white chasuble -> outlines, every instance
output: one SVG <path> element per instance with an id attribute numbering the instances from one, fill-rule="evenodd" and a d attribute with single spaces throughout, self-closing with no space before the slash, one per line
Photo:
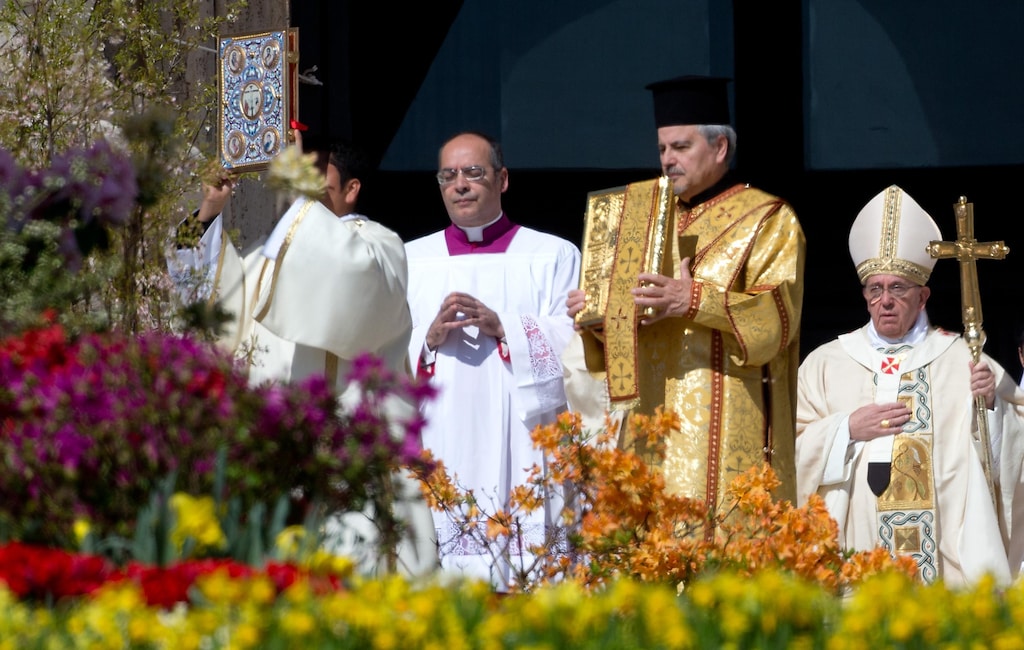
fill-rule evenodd
<path id="1" fill-rule="evenodd" d="M 265 242 L 242 258 L 231 243 L 218 215 L 195 248 L 178 249 L 168 258 L 171 273 L 186 301 L 197 299 L 195 288 L 235 316 L 218 343 L 247 363 L 250 383 L 301 381 L 315 374 L 325 375 L 341 396 L 343 408 L 360 398 L 345 380 L 353 359 L 366 352 L 381 357 L 394 373 L 409 374 L 407 350 L 412 325 L 406 299 L 407 270 L 404 245 L 396 233 L 358 214 L 339 218 L 319 202 L 300 198 L 289 207 Z M 395 477 L 395 486 L 403 493 L 396 503 L 396 511 L 410 527 L 410 534 L 400 543 L 399 560 L 403 573 L 420 574 L 437 567 L 436 545 L 430 513 L 416 485 L 403 475 Z M 354 556 L 364 570 L 375 570 L 374 529 L 366 513 L 339 513 L 331 523 L 337 552 Z M 406 418 L 411 406 L 396 398 L 388 404 L 391 418 Z"/>
<path id="2" fill-rule="evenodd" d="M 941 579 L 951 586 L 972 584 L 988 572 L 1005 585 L 1021 567 L 1022 518 L 1013 513 L 1024 505 L 1021 479 L 1024 456 L 1024 395 L 1017 391 L 1013 381 L 993 359 L 983 356 L 997 377 L 997 400 L 988 417 L 999 463 L 996 468 L 1000 507 L 994 507 L 986 486 L 977 445 L 973 398 L 970 389 L 970 350 L 960 337 L 934 328 L 918 345 L 875 349 L 869 342 L 865 327 L 822 346 L 808 355 L 798 371 L 797 454 L 798 504 L 803 505 L 812 493 L 821 494 L 838 524 L 840 545 L 848 550 L 869 550 L 878 546 L 913 557 L 925 582 Z M 863 405 L 901 401 L 911 409 L 912 416 L 899 433 L 867 442 L 851 441 L 847 423 L 851 413 Z M 879 497 L 868 484 L 869 464 L 890 462 L 890 482 Z"/>
<path id="3" fill-rule="evenodd" d="M 171 272 L 183 277 L 183 269 L 191 268 L 206 274 L 206 294 L 235 316 L 219 343 L 248 362 L 251 384 L 267 381 L 297 381 L 314 374 L 326 374 L 342 393 L 350 361 L 363 352 L 381 356 L 394 372 L 408 372 L 406 355 L 411 323 L 405 298 L 407 271 L 403 244 L 396 233 L 357 214 L 339 218 L 318 202 L 302 198 L 291 205 L 266 241 L 242 258 L 223 231 L 222 216 L 215 219 L 195 249 L 177 250 Z"/>
<path id="4" fill-rule="evenodd" d="M 281 220 L 262 251 L 268 260 L 273 258 L 272 271 L 264 274 L 252 312 L 255 320 L 277 336 L 301 346 L 322 350 L 340 359 L 343 366 L 335 371 L 337 380 L 343 379 L 349 362 L 361 354 L 372 353 L 383 358 L 391 370 L 399 374 L 407 373 L 406 354 L 411 328 L 406 292 L 407 266 L 402 242 L 394 232 L 377 223 L 356 215 L 339 219 L 319 202 L 308 200 L 293 205 Z"/>

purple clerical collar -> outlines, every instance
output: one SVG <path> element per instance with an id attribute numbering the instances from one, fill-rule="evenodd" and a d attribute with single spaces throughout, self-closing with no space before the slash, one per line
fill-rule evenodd
<path id="1" fill-rule="evenodd" d="M 482 241 L 470 242 L 465 232 L 453 224 L 449 225 L 445 230 L 445 238 L 450 256 L 477 253 L 505 253 L 520 225 L 511 222 L 503 212 L 498 220 L 484 228 Z"/>

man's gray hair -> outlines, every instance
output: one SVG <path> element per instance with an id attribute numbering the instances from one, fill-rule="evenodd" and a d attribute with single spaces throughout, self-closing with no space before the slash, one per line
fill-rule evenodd
<path id="1" fill-rule="evenodd" d="M 725 137 L 728 145 L 726 163 L 730 164 L 735 155 L 737 138 L 736 132 L 731 125 L 698 125 L 698 131 L 705 139 L 709 144 L 713 144 L 719 137 Z"/>

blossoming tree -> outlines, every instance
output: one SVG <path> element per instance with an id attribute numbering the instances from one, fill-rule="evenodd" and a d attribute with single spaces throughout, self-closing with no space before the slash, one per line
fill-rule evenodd
<path id="1" fill-rule="evenodd" d="M 48 206 L 33 205 L 33 195 L 26 195 L 23 204 L 0 203 L 0 248 L 28 246 L 38 264 L 19 266 L 10 261 L 19 252 L 5 251 L 0 259 L 0 326 L 7 328 L 29 319 L 42 301 L 63 305 L 74 296 L 75 310 L 62 310 L 58 317 L 68 326 L 90 329 L 103 326 L 133 331 L 170 328 L 174 306 L 168 300 L 170 285 L 163 270 L 162 250 L 170 225 L 183 217 L 189 205 L 182 197 L 199 186 L 194 176 L 204 147 L 210 147 L 207 115 L 214 115 L 215 79 L 186 82 L 186 67 L 246 2 L 228 1 L 226 18 L 203 16 L 204 3 L 163 0 L 124 2 L 109 0 L 37 0 L 0 3 L 0 72 L 5 80 L 0 92 L 0 144 L 10 155 L 0 159 L 0 184 L 17 196 L 20 183 L 45 193 Z M 55 278 L 59 265 L 83 263 L 72 242 L 86 254 L 85 273 Z M 93 198 L 109 202 L 130 201 L 129 210 L 104 209 Z M 120 220 L 118 229 L 106 230 L 92 220 L 96 217 Z M 104 155 L 110 164 L 100 176 L 95 173 Z M 24 176 L 18 169 L 45 170 Z"/>

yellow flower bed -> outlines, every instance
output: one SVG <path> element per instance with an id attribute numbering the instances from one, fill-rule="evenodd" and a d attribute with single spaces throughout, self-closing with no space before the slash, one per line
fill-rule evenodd
<path id="1" fill-rule="evenodd" d="M 967 591 L 950 591 L 939 585 L 924 586 L 895 571 L 869 577 L 851 596 L 837 599 L 818 585 L 786 573 L 768 571 L 749 577 L 724 573 L 699 579 L 678 595 L 670 585 L 619 580 L 596 592 L 571 582 L 546 586 L 531 594 L 497 595 L 483 582 L 414 583 L 396 576 L 358 582 L 352 589 L 317 595 L 309 584 L 300 580 L 277 597 L 264 577 L 231 579 L 224 573 L 214 573 L 197 582 L 198 604 L 169 611 L 147 606 L 137 588 L 127 583 L 111 583 L 88 598 L 54 606 L 22 603 L 0 588 L 0 650 L 34 648 L 159 648 L 164 649 L 325 648 L 465 650 L 592 648 L 819 648 L 834 650 L 887 647 L 924 648 L 1023 648 L 1024 640 L 1024 586 L 1018 584 L 1002 592 L 986 581 Z"/>

